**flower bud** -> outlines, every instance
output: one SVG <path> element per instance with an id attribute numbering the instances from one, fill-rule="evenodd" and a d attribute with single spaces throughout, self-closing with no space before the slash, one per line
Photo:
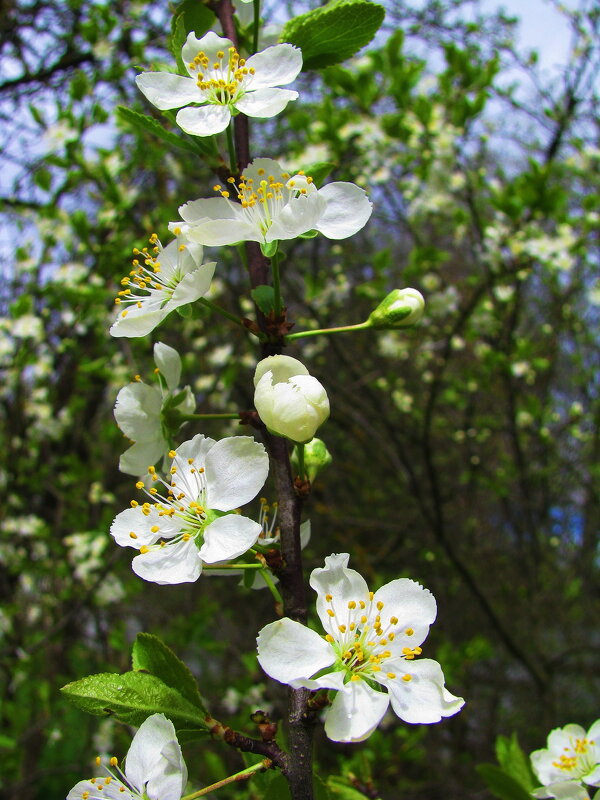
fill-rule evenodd
<path id="1" fill-rule="evenodd" d="M 412 326 L 418 322 L 424 314 L 425 302 L 423 297 L 418 290 L 411 288 L 392 290 L 370 315 L 368 319 L 372 327 L 382 329 L 389 329 Z"/>
<path id="2" fill-rule="evenodd" d="M 254 401 L 256 409 L 261 419 L 270 431 L 299 443 L 309 442 L 313 437 L 318 427 L 328 418 L 330 411 L 329 402 L 325 389 L 317 379 L 309 375 L 305 366 L 299 360 L 283 355 L 275 355 L 263 359 L 257 366 L 254 378 L 255 392 Z"/>
<path id="3" fill-rule="evenodd" d="M 304 473 L 308 480 L 312 483 L 320 471 L 332 462 L 332 457 L 323 441 L 317 438 L 314 438 L 304 445 Z M 295 447 L 291 456 L 292 463 L 298 471 L 300 467 L 298 455 L 298 448 Z"/>

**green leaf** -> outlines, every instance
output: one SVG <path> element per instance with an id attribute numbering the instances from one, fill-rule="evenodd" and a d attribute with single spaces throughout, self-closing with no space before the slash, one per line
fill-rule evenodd
<path id="1" fill-rule="evenodd" d="M 43 167 L 39 167 L 34 174 L 34 180 L 35 184 L 45 191 L 49 191 L 51 187 L 52 180 L 52 176 L 49 170 Z"/>
<path id="2" fill-rule="evenodd" d="M 126 724 L 139 725 L 149 716 L 155 713 L 163 713 L 178 727 L 206 728 L 205 716 L 202 710 L 193 705 L 178 692 L 153 675 L 143 672 L 128 672 L 124 674 L 106 673 L 92 675 L 66 685 L 61 690 L 77 707 L 91 714 L 102 716 L 114 715 L 118 719 Z"/>
<path id="3" fill-rule="evenodd" d="M 330 776 L 327 781 L 327 786 L 333 799 L 338 798 L 341 800 L 365 800 L 366 795 L 349 785 L 345 779 L 337 776 Z"/>
<path id="4" fill-rule="evenodd" d="M 520 746 L 515 732 L 510 738 L 499 735 L 496 740 L 496 756 L 499 763 L 503 770 L 517 781 L 526 791 L 531 792 L 538 785 L 532 772 L 529 759 Z"/>
<path id="5" fill-rule="evenodd" d="M 291 796 L 287 781 L 281 774 L 274 774 L 273 778 L 270 782 L 266 791 L 263 795 L 263 800 L 291 800 Z"/>
<path id="6" fill-rule="evenodd" d="M 304 170 L 307 175 L 312 177 L 315 185 L 320 186 L 328 175 L 332 172 L 336 165 L 331 162 L 316 162 Z"/>
<path id="7" fill-rule="evenodd" d="M 510 775 L 500 768 L 492 764 L 481 764 L 476 767 L 477 771 L 486 783 L 490 791 L 493 795 L 501 800 L 531 800 L 531 795 L 527 790 Z"/>
<path id="8" fill-rule="evenodd" d="M 262 313 L 268 315 L 273 309 L 275 296 L 273 287 L 265 285 L 258 286 L 250 292 L 252 298 Z"/>
<path id="9" fill-rule="evenodd" d="M 176 6 L 171 23 L 171 33 L 170 48 L 176 58 L 181 60 L 181 50 L 190 32 L 194 33 L 196 37 L 200 38 L 213 27 L 216 19 L 215 14 L 198 0 L 184 0 Z M 184 69 L 184 75 L 189 75 L 182 62 Z"/>
<path id="10" fill-rule="evenodd" d="M 197 148 L 190 142 L 167 130 L 155 119 L 132 110 L 124 106 L 117 106 L 116 112 L 119 119 L 132 125 L 132 127 L 141 128 L 149 132 L 173 146 L 198 154 Z"/>
<path id="11" fill-rule="evenodd" d="M 139 633 L 134 643 L 132 653 L 132 666 L 134 670 L 148 672 L 161 680 L 168 686 L 178 691 L 184 698 L 207 714 L 206 709 L 195 679 L 186 664 L 182 661 L 156 636 L 146 633 Z"/>
<path id="12" fill-rule="evenodd" d="M 368 0 L 332 0 L 328 4 L 292 19 L 285 24 L 280 36 L 280 42 L 288 42 L 301 48 L 303 57 L 303 70 L 318 69 L 342 62 L 353 55 L 372 40 L 383 21 L 385 14 L 383 7 Z"/>

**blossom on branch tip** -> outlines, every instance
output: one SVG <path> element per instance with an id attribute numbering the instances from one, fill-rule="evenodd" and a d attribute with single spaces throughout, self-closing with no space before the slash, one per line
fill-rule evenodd
<path id="1" fill-rule="evenodd" d="M 69 792 L 66 800 L 180 800 L 184 792 L 187 781 L 187 770 L 176 735 L 173 723 L 162 714 L 153 714 L 144 721 L 134 736 L 125 761 L 124 771 L 119 769 L 117 759 L 111 758 L 103 776 L 81 781 Z M 101 761 L 98 757 L 97 764 L 101 767 Z"/>
<path id="2" fill-rule="evenodd" d="M 179 307 L 196 301 L 209 290 L 216 265 L 214 261 L 202 265 L 203 249 L 198 243 L 189 241 L 178 234 L 176 239 L 164 248 L 154 233 L 150 238 L 152 252 L 146 247 L 141 250 L 134 249 L 133 269 L 121 281 L 122 288 L 115 300 L 120 311 L 110 330 L 111 335 L 117 337 L 136 337 L 145 336 L 164 320 L 169 313 Z"/>
<path id="3" fill-rule="evenodd" d="M 533 770 L 543 785 L 532 793 L 538 798 L 555 797 L 564 800 L 583 800 L 587 793 L 582 783 L 592 787 L 600 786 L 600 719 L 592 724 L 587 734 L 584 728 L 576 724 L 569 724 L 562 728 L 554 729 L 548 736 L 547 747 L 533 752 L 530 757 Z"/>
<path id="4" fill-rule="evenodd" d="M 120 456 L 119 467 L 120 471 L 132 475 L 139 476 L 146 473 L 149 464 L 153 464 L 166 455 L 169 448 L 170 430 L 168 415 L 173 412 L 191 415 L 195 411 L 196 403 L 190 386 L 185 386 L 182 390 L 178 388 L 181 372 L 181 359 L 176 350 L 161 342 L 154 344 L 154 357 L 159 377 L 159 387 L 141 382 L 131 383 L 120 390 L 117 396 L 114 411 L 114 415 L 119 428 L 134 443 Z M 180 427 L 177 422 L 173 427 Z"/>
<path id="5" fill-rule="evenodd" d="M 190 32 L 180 54 L 190 77 L 163 72 L 145 72 L 136 77 L 138 87 L 150 102 L 161 110 L 179 108 L 176 118 L 177 123 L 188 135 L 209 136 L 225 130 L 229 124 L 233 113 L 241 112 L 251 117 L 270 118 L 281 112 L 291 100 L 298 98 L 297 91 L 278 88 L 295 80 L 302 67 L 302 55 L 299 49 L 290 44 L 277 44 L 245 59 L 241 58 L 230 40 L 210 31 L 200 39 Z"/>
<path id="6" fill-rule="evenodd" d="M 285 617 L 264 627 L 258 635 L 258 660 L 265 672 L 273 678 L 294 688 L 325 689 L 338 690 L 325 718 L 325 734 L 334 741 L 362 741 L 370 735 L 382 719 L 390 704 L 399 718 L 410 723 L 433 723 L 458 712 L 465 702 L 447 691 L 440 665 L 432 659 L 414 659 L 422 653 L 421 646 L 436 615 L 436 603 L 431 593 L 414 581 L 405 578 L 392 581 L 373 593 L 359 573 L 347 567 L 349 554 L 336 554 L 325 558 L 325 567 L 316 569 L 311 574 L 310 585 L 317 593 L 317 611 L 326 632 L 324 637 L 295 621 Z"/>
<path id="7" fill-rule="evenodd" d="M 283 170 L 275 160 L 257 157 L 244 171 L 238 184 L 231 177 L 225 189 L 220 183 L 213 187 L 220 197 L 191 201 L 178 208 L 183 222 L 171 223 L 169 229 L 178 229 L 192 240 L 205 245 L 218 246 L 248 240 L 263 244 L 295 238 L 314 230 L 331 239 L 343 239 L 353 235 L 363 228 L 372 213 L 372 205 L 363 189 L 349 182 L 332 182 L 317 190 L 311 177 L 301 172 L 291 175 Z M 239 202 L 230 201 L 231 196 L 235 197 Z"/>
<path id="8" fill-rule="evenodd" d="M 195 581 L 201 573 L 203 563 L 227 562 L 243 554 L 255 544 L 261 532 L 260 524 L 234 511 L 254 498 L 265 482 L 268 472 L 268 456 L 263 446 L 250 437 L 236 436 L 216 441 L 199 434 L 169 453 L 172 463 L 167 479 L 160 478 L 153 467 L 149 468 L 152 484 L 148 490 L 140 480 L 135 487 L 145 490 L 150 502 L 131 501 L 131 507 L 116 516 L 109 531 L 119 545 L 133 547 L 140 552 L 132 561 L 133 571 L 143 579 L 161 584 L 173 584 Z M 156 484 L 162 484 L 162 491 L 156 488 Z"/>
<path id="9" fill-rule="evenodd" d="M 283 355 L 268 356 L 257 364 L 254 379 L 255 392 L 254 403 L 259 416 L 270 431 L 298 443 L 310 442 L 317 429 L 329 417 L 330 409 L 329 402 L 325 389 L 319 381 L 308 373 L 307 369 L 299 360 Z"/>

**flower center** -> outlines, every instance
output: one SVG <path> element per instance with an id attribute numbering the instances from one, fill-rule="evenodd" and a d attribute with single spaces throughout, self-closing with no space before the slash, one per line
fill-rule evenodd
<path id="1" fill-rule="evenodd" d="M 584 738 L 570 739 L 571 745 L 564 747 L 564 751 L 552 765 L 557 768 L 566 772 L 570 773 L 572 777 L 579 777 L 589 772 L 595 765 L 595 759 L 593 754 L 589 755 L 590 747 L 594 747 L 595 741 Z"/>
<path id="2" fill-rule="evenodd" d="M 109 762 L 111 769 L 102 763 L 101 757 L 97 757 L 96 762 L 97 766 L 102 766 L 108 775 L 104 778 L 96 777 L 89 779 L 88 786 L 81 794 L 82 800 L 105 800 L 109 796 L 115 796 L 115 791 L 114 787 L 118 786 L 119 795 L 126 800 L 144 800 L 144 796 L 129 784 L 124 774 L 118 766 L 118 760 L 114 757 L 110 758 Z M 112 783 L 113 785 L 110 789 L 108 788 Z"/>
<path id="3" fill-rule="evenodd" d="M 256 71 L 252 67 L 248 68 L 244 59 L 240 57 L 234 46 L 228 49 L 227 59 L 224 51 L 217 51 L 216 60 L 211 63 L 210 57 L 201 50 L 188 65 L 189 69 L 196 74 L 196 80 L 198 88 L 207 94 L 203 98 L 205 102 L 222 105 L 229 105 L 240 99 Z"/>

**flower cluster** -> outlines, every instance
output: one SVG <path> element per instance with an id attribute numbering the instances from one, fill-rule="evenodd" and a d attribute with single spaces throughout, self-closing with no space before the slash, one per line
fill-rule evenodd
<path id="1" fill-rule="evenodd" d="M 555 729 L 549 734 L 546 748 L 535 751 L 531 754 L 531 762 L 533 770 L 543 785 L 534 791 L 533 795 L 538 798 L 554 797 L 560 800 L 586 800 L 589 796 L 586 786 L 596 787 L 600 786 L 600 719 L 595 721 L 588 731 L 576 724 L 569 724 L 562 728 Z"/>

